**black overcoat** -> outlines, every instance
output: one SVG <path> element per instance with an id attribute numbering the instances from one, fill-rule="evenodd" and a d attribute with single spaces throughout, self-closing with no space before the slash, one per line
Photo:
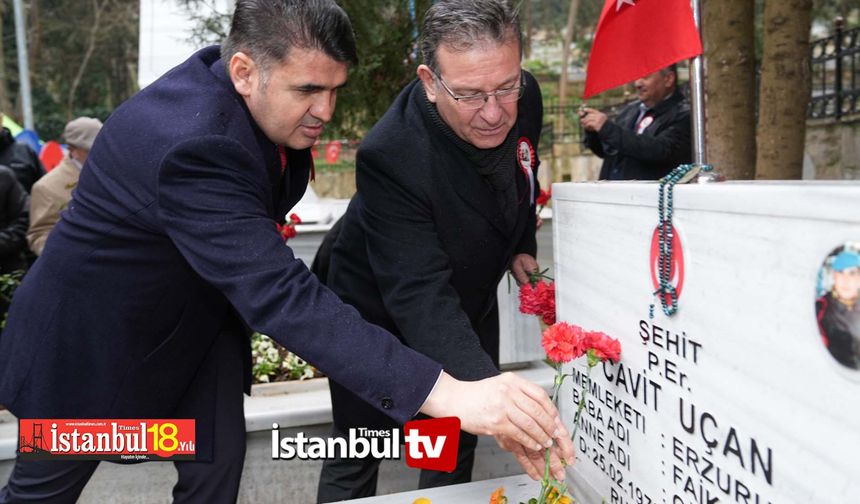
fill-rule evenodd
<path id="1" fill-rule="evenodd" d="M 367 320 L 388 329 L 411 347 L 441 363 L 447 372 L 461 380 L 476 380 L 497 374 L 499 336 L 496 289 L 516 253 L 536 254 L 534 198 L 540 189 L 535 179 L 539 162 L 536 153 L 541 132 L 542 104 L 537 81 L 526 72 L 526 93 L 518 103 L 517 146 L 506 166 L 515 171 L 517 206 L 515 225 L 507 226 L 493 191 L 463 151 L 444 135 L 428 114 L 422 84 L 417 79 L 407 86 L 363 141 L 357 154 L 356 171 L 357 192 L 348 208 L 332 252 L 327 284 L 346 302 L 356 307 Z M 334 418 L 340 427 L 385 425 L 387 420 L 365 406 L 361 400 L 347 390 L 349 385 L 334 379 L 331 386 Z"/>
<path id="2" fill-rule="evenodd" d="M 21 418 L 170 418 L 185 397 L 218 333 L 234 311 L 252 329 L 265 333 L 400 422 L 415 415 L 437 380 L 441 366 L 404 346 L 391 335 L 362 321 L 358 313 L 321 285 L 285 244 L 274 226 L 304 193 L 312 160 L 308 150 L 290 151 L 284 175 L 277 147 L 261 132 L 228 78 L 216 46 L 202 50 L 125 103 L 111 115 L 96 140 L 71 201 L 14 298 L 7 326 L 0 337 L 0 402 Z M 213 402 L 205 391 L 197 417 L 204 423 L 211 414 Z"/>

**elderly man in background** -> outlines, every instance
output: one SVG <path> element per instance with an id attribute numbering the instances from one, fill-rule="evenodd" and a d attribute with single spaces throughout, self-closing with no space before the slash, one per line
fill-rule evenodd
<path id="1" fill-rule="evenodd" d="M 68 146 L 68 156 L 56 167 L 33 185 L 30 203 L 30 222 L 27 239 L 31 251 L 36 255 L 40 255 L 50 232 L 60 218 L 60 212 L 69 204 L 72 190 L 77 184 L 81 171 L 94 141 L 103 124 L 98 119 L 87 117 L 80 117 L 68 123 L 64 129 L 63 138 Z"/>
<path id="2" fill-rule="evenodd" d="M 606 114 L 591 108 L 583 108 L 580 112 L 580 121 L 585 133 L 584 144 L 605 161 L 598 177 L 602 180 L 657 180 L 679 165 L 691 162 L 691 136 L 690 110 L 688 102 L 677 86 L 677 69 L 675 64 L 636 80 L 635 85 L 639 99 L 623 108 L 614 120 L 609 120 Z"/>

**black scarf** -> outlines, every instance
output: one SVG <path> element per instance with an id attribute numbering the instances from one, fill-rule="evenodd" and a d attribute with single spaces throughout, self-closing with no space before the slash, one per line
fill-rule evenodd
<path id="1" fill-rule="evenodd" d="M 435 104 L 427 100 L 423 87 L 419 85 L 420 99 L 428 116 L 434 125 L 455 145 L 462 151 L 470 162 L 492 190 L 507 227 L 512 230 L 516 224 L 518 209 L 518 203 L 516 181 L 516 150 L 517 128 L 516 123 L 511 129 L 504 141 L 498 147 L 487 149 L 480 149 L 460 138 L 440 116 Z"/>

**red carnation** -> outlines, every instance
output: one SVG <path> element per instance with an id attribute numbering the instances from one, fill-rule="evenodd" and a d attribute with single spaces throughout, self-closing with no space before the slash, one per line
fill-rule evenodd
<path id="1" fill-rule="evenodd" d="M 541 307 L 540 315 L 543 321 L 547 325 L 553 325 L 556 321 L 555 290 L 554 282 L 548 283 L 540 282 L 537 289 Z"/>
<path id="2" fill-rule="evenodd" d="M 525 314 L 536 315 L 541 315 L 541 302 L 537 293 L 537 289 L 529 283 L 525 283 L 520 288 L 519 294 L 520 306 L 520 312 Z"/>
<path id="3" fill-rule="evenodd" d="M 301 218 L 295 213 L 291 213 L 289 217 L 291 222 L 295 224 L 301 224 L 302 222 Z"/>
<path id="4" fill-rule="evenodd" d="M 293 224 L 289 223 L 284 225 L 276 224 L 277 229 L 279 233 L 285 241 L 296 236 L 297 232 Z"/>
<path id="5" fill-rule="evenodd" d="M 584 332 L 582 328 L 578 326 L 572 326 L 565 322 L 559 322 L 547 328 L 543 333 L 541 342 L 544 350 L 550 360 L 556 363 L 566 363 L 584 354 L 585 348 L 583 344 Z"/>
<path id="6" fill-rule="evenodd" d="M 620 359 L 621 347 L 620 343 L 617 339 L 613 338 L 602 332 L 596 331 L 588 331 L 584 337 L 584 346 L 586 349 L 593 350 L 596 357 L 602 361 L 609 360 L 617 363 Z"/>
<path id="7" fill-rule="evenodd" d="M 548 283 L 544 281 L 538 281 L 533 287 L 529 282 L 520 287 L 520 311 L 525 314 L 538 315 L 548 325 L 555 323 L 555 289 L 554 282 Z"/>
<path id="8" fill-rule="evenodd" d="M 551 187 L 548 191 L 540 190 L 540 193 L 536 200 L 536 204 L 541 207 L 545 206 L 551 198 Z"/>

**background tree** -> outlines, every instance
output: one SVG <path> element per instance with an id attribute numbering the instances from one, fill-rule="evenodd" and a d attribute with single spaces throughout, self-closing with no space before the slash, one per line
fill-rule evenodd
<path id="1" fill-rule="evenodd" d="M 120 103 L 137 91 L 137 55 L 139 39 L 139 0 L 24 0 L 36 126 L 43 139 L 57 138 L 69 117 L 89 115 L 104 119 Z M 709 147 L 711 159 L 734 178 L 745 178 L 750 175 L 733 171 L 747 165 L 754 148 L 749 146 L 748 122 L 755 112 L 749 89 L 754 71 L 750 69 L 749 46 L 749 19 L 756 18 L 756 53 L 761 57 L 765 18 L 773 19 L 772 24 L 791 24 L 810 12 L 782 9 L 786 16 L 785 22 L 762 14 L 763 1 L 720 0 L 704 2 L 706 62 L 708 66 Z M 349 86 L 339 96 L 339 107 L 329 134 L 359 138 L 382 114 L 401 88 L 413 78 L 418 59 L 414 46 L 422 16 L 433 0 L 415 0 L 414 17 L 410 12 L 410 0 L 340 0 L 355 25 L 362 64 L 351 73 Z M 571 0 L 522 0 L 520 5 L 536 41 L 546 46 L 561 45 L 566 32 L 570 38 L 569 66 L 584 66 L 603 0 L 579 1 L 572 30 L 565 30 Z M 21 121 L 12 0 L 0 0 L 0 109 Z M 197 24 L 192 36 L 202 45 L 219 42 L 227 33 L 230 14 L 222 11 L 228 0 L 175 0 Z M 812 6 L 811 17 L 829 28 L 835 15 L 846 17 L 849 27 L 857 24 L 860 0 L 806 0 L 802 7 Z M 554 74 L 559 71 L 558 61 L 546 61 L 537 65 L 548 100 L 559 96 Z M 809 53 L 800 46 L 808 42 L 805 37 L 802 44 L 794 44 L 794 55 L 783 60 L 804 65 Z M 565 93 L 569 101 L 580 93 L 581 84 L 570 83 Z M 795 105 L 796 112 L 803 109 L 790 99 L 780 100 L 783 106 Z M 792 129 L 804 123 L 796 113 Z M 754 16 L 748 13 L 753 2 L 757 9 Z M 767 123 L 759 121 L 759 134 Z M 772 152 L 784 150 L 774 146 Z"/>
<path id="2" fill-rule="evenodd" d="M 338 93 L 337 111 L 327 130 L 327 136 L 341 136 L 351 139 L 360 138 L 382 115 L 403 87 L 414 78 L 419 59 L 415 47 L 424 12 L 432 5 L 432 0 L 414 0 L 414 18 L 408 0 L 342 0 L 338 2 L 349 15 L 356 35 L 360 64 L 350 70 L 348 86 Z M 189 40 L 200 46 L 221 42 L 229 31 L 230 12 L 219 10 L 214 0 L 177 0 L 194 24 Z"/>
<path id="3" fill-rule="evenodd" d="M 754 24 L 755 4 L 747 0 L 723 0 L 703 2 L 703 17 L 702 28 L 705 53 L 707 108 L 706 144 L 709 163 L 717 167 L 729 179 L 752 179 L 755 174 L 756 150 L 756 68 L 754 38 Z"/>
<path id="4" fill-rule="evenodd" d="M 232 14 L 232 7 L 226 12 L 216 0 L 177 0 L 186 16 L 192 23 L 192 28 L 188 38 L 196 46 L 202 47 L 214 44 L 219 44 L 228 36 Z"/>
<path id="5" fill-rule="evenodd" d="M 7 19 L 7 7 L 5 2 L 0 2 L 0 112 L 7 113 L 13 113 L 13 108 L 11 104 L 8 82 L 8 78 L 6 70 L 6 58 L 3 56 L 6 54 L 5 45 L 6 38 L 4 33 L 6 24 L 1 21 Z"/>
<path id="6" fill-rule="evenodd" d="M 812 14 L 813 20 L 827 22 L 831 21 L 838 16 L 845 18 L 849 17 L 852 13 L 860 9 L 860 0 L 813 0 L 813 7 Z"/>
<path id="7" fill-rule="evenodd" d="M 338 95 L 338 108 L 330 130 L 331 134 L 340 135 L 350 138 L 360 138 L 378 121 L 404 86 L 417 76 L 415 72 L 421 56 L 416 53 L 416 44 L 425 11 L 432 5 L 432 0 L 415 0 L 415 19 L 410 15 L 409 0 L 344 0 L 339 3 L 349 15 L 355 30 L 360 62 L 358 66 L 351 69 L 348 84 Z"/>
<path id="8" fill-rule="evenodd" d="M 558 102 L 559 108 L 559 116 L 557 119 L 556 126 L 559 135 L 562 135 L 565 121 L 563 115 L 568 93 L 567 89 L 568 85 L 568 72 L 570 60 L 571 45 L 574 33 L 574 28 L 576 24 L 580 0 L 570 0 L 568 7 L 566 27 L 562 47 L 562 57 L 561 70 L 559 78 L 559 98 Z"/>
<path id="9" fill-rule="evenodd" d="M 832 28 L 834 16 L 843 16 L 857 23 L 860 0 L 814 0 L 775 10 L 773 4 L 765 14 L 765 1 L 724 0 L 720 2 L 703 2 L 703 35 L 705 47 L 707 110 L 707 145 L 709 161 L 730 179 L 748 179 L 753 177 L 758 162 L 758 178 L 800 178 L 805 140 L 806 108 L 809 98 L 809 45 L 810 19 L 818 24 L 818 28 Z M 763 72 L 760 88 L 756 88 L 756 74 L 762 69 L 763 45 L 766 37 L 769 41 L 768 61 Z M 763 150 L 757 153 L 757 142 Z"/>
<path id="10" fill-rule="evenodd" d="M 45 139 L 58 138 L 65 123 L 74 116 L 85 115 L 106 119 L 113 109 L 137 90 L 137 72 L 139 0 L 28 0 L 24 4 L 29 26 L 27 34 L 30 51 L 30 66 L 35 125 L 40 136 Z M 2 0 L 3 61 L 6 78 L 4 82 L 10 100 L 17 105 L 12 111 L 0 102 L 4 112 L 20 120 L 21 115 L 17 108 L 19 86 L 14 29 L 11 0 Z"/>
<path id="11" fill-rule="evenodd" d="M 812 0 L 767 0 L 764 7 L 763 28 L 763 44 L 757 137 L 756 179 L 800 179 L 802 174 L 807 106 L 810 98 L 811 80 L 809 49 Z"/>

